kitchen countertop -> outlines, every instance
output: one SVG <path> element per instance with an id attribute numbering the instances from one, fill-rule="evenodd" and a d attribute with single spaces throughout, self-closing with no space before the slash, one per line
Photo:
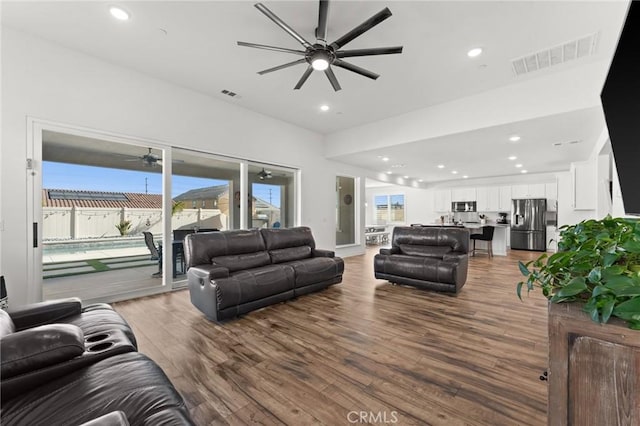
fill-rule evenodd
<path id="1" fill-rule="evenodd" d="M 483 226 L 490 226 L 506 228 L 510 226 L 509 224 L 487 223 L 484 225 L 480 224 L 480 222 L 465 222 L 462 224 L 451 223 L 437 224 L 425 224 L 421 226 L 438 227 L 451 227 L 472 228 L 470 229 L 480 228 Z"/>

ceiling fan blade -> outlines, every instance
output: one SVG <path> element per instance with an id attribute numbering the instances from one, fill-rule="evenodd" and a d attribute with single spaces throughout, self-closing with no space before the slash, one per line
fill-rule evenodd
<path id="1" fill-rule="evenodd" d="M 258 44 L 239 41 L 236 43 L 240 46 L 269 50 L 295 54 L 300 55 L 304 55 L 307 53 L 304 51 L 291 49 L 259 44 Z"/>
<path id="2" fill-rule="evenodd" d="M 396 46 L 394 47 L 389 47 L 371 48 L 359 49 L 347 50 L 339 51 L 335 52 L 336 57 L 340 58 L 361 56 L 380 55 L 393 54 L 397 54 L 402 53 L 403 46 Z"/>
<path id="3" fill-rule="evenodd" d="M 329 5 L 329 0 L 319 0 L 319 11 L 318 26 L 316 29 L 316 38 L 326 42 L 327 22 L 328 9 Z"/>
<path id="4" fill-rule="evenodd" d="M 260 3 L 256 3 L 255 7 L 259 10 L 280 27 L 290 35 L 294 38 L 306 48 L 312 47 L 312 45 L 293 29 L 289 26 L 276 15 L 267 8 L 267 7 Z"/>
<path id="5" fill-rule="evenodd" d="M 336 59 L 332 65 L 340 67 L 351 71 L 366 77 L 376 80 L 380 76 L 377 74 L 372 72 L 352 64 L 338 59 Z"/>
<path id="6" fill-rule="evenodd" d="M 324 71 L 330 82 L 335 91 L 337 91 L 341 90 L 341 87 L 336 77 L 331 68 L 332 67 L 329 67 Z"/>
<path id="7" fill-rule="evenodd" d="M 267 73 L 268 73 L 282 69 L 299 64 L 304 63 L 306 63 L 306 59 L 300 59 L 295 61 L 281 65 L 268 69 L 258 72 L 258 74 L 263 75 Z"/>
<path id="8" fill-rule="evenodd" d="M 299 90 L 309 77 L 313 71 L 313 68 L 310 64 L 294 88 L 294 90 Z"/>
<path id="9" fill-rule="evenodd" d="M 335 49 L 333 50 L 337 50 L 373 27 L 386 19 L 392 15 L 391 11 L 387 7 L 353 29 L 330 45 Z"/>

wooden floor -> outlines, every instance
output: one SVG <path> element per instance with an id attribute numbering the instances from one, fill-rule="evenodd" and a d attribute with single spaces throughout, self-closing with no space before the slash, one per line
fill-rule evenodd
<path id="1" fill-rule="evenodd" d="M 366 255 L 347 258 L 343 283 L 323 291 L 250 313 L 240 318 L 221 324 L 210 323 L 190 304 L 188 290 L 117 303 L 115 307 L 131 324 L 139 340 L 139 350 L 159 363 L 186 400 L 198 425 L 253 424 L 334 425 L 395 423 L 401 425 L 546 425 L 547 383 L 538 379 L 547 366 L 547 302 L 537 291 L 520 303 L 515 293 L 515 284 L 520 278 L 516 260 L 537 258 L 538 253 L 511 251 L 508 257 L 471 257 L 468 282 L 457 297 L 392 284 L 373 278 L 372 258 L 377 250 L 371 247 Z"/>

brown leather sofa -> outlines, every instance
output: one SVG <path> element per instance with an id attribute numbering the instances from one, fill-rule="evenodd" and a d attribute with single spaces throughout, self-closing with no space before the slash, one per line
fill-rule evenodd
<path id="1" fill-rule="evenodd" d="M 344 269 L 343 260 L 335 256 L 333 251 L 316 249 L 311 230 L 307 227 L 240 230 L 192 234 L 185 236 L 184 248 L 191 301 L 210 320 L 219 321 L 321 289 L 341 282 Z"/>
<path id="2" fill-rule="evenodd" d="M 469 244 L 470 239 L 469 230 L 462 228 L 418 227 L 394 227 L 391 248 L 384 248 L 374 257 L 374 270 L 376 278 L 386 280 L 398 284 L 404 284 L 444 292 L 457 293 L 464 285 L 467 277 Z"/>
<path id="3" fill-rule="evenodd" d="M 130 424 L 149 425 L 163 424 L 182 425 L 193 425 L 182 398 L 158 365 L 137 350 L 135 336 L 126 321 L 107 304 L 90 305 L 83 308 L 79 299 L 71 298 L 34 304 L 7 312 L 0 310 L 0 394 L 2 407 L 0 421 L 1 425 L 126 425 Z"/>

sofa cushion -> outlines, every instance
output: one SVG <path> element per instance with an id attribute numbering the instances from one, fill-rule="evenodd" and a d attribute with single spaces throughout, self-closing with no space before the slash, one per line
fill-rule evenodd
<path id="1" fill-rule="evenodd" d="M 311 257 L 312 251 L 311 247 L 307 245 L 303 245 L 305 246 L 294 247 L 272 250 L 268 251 L 271 258 L 271 262 L 275 264 L 280 263 L 309 258 Z"/>
<path id="2" fill-rule="evenodd" d="M 395 227 L 393 231 L 392 246 L 413 245 L 449 247 L 454 251 L 464 253 L 468 253 L 469 249 L 469 230 L 464 228 L 420 227 Z"/>
<path id="3" fill-rule="evenodd" d="M 231 272 L 247 269 L 257 268 L 262 266 L 269 265 L 271 261 L 269 254 L 265 251 L 261 251 L 259 252 L 235 255 L 219 256 L 211 258 L 211 263 L 216 266 L 221 266 L 226 268 Z"/>
<path id="4" fill-rule="evenodd" d="M 449 262 L 427 257 L 423 257 L 402 255 L 394 255 L 388 256 L 380 255 L 376 255 L 375 262 L 376 271 L 386 274 L 426 281 L 451 284 L 456 284 L 456 278 L 457 262 Z"/>
<path id="5" fill-rule="evenodd" d="M 216 286 L 218 310 L 256 300 L 294 289 L 295 276 L 292 266 L 280 264 L 281 265 L 269 265 L 252 269 L 234 272 L 227 278 L 215 280 Z"/>
<path id="6" fill-rule="evenodd" d="M 263 238 L 259 230 L 230 230 L 232 231 L 190 234 L 185 237 L 184 244 L 184 249 L 186 264 L 187 268 L 194 266 L 205 264 L 210 264 L 212 258 L 222 256 L 252 253 L 266 250 Z"/>
<path id="7" fill-rule="evenodd" d="M 452 248 L 449 246 L 429 246 L 413 244 L 401 244 L 397 247 L 399 247 L 402 254 L 414 256 L 420 256 L 441 259 L 443 258 L 445 254 L 452 252 Z"/>
<path id="8" fill-rule="evenodd" d="M 274 250 L 293 247 L 308 246 L 312 249 L 315 249 L 315 242 L 310 228 L 302 226 L 303 227 L 285 228 L 263 228 L 260 231 L 264 239 L 265 245 L 267 250 Z"/>
<path id="9" fill-rule="evenodd" d="M 131 425 L 158 424 L 193 424 L 188 415 L 188 411 L 183 400 L 159 366 L 147 357 L 137 351 L 110 357 L 90 366 L 79 369 L 56 379 L 48 381 L 16 398 L 3 402 L 1 422 L 3 426 L 24 425 L 78 425 L 116 410 L 123 411 Z M 172 420 L 165 418 L 166 422 L 147 422 L 147 418 L 157 418 L 163 411 L 172 416 Z"/>
<path id="10" fill-rule="evenodd" d="M 295 287 L 297 288 L 329 280 L 342 275 L 344 268 L 344 261 L 340 258 L 335 258 L 317 257 L 286 263 L 295 269 Z"/>

